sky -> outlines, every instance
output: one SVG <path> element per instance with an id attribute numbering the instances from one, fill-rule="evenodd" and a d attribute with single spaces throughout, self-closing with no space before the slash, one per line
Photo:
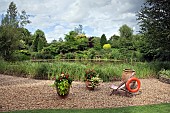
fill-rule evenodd
<path id="1" fill-rule="evenodd" d="M 16 4 L 18 12 L 20 12 L 24 9 L 26 11 L 28 15 L 30 15 L 29 19 L 32 23 L 25 26 L 32 34 L 38 29 L 42 30 L 45 34 L 47 41 L 50 42 L 55 39 L 57 41 L 60 37 L 64 39 L 65 34 L 69 34 L 69 31 L 74 30 L 78 25 L 82 25 L 83 26 L 83 30 L 88 37 L 92 36 L 96 36 L 101 37 L 102 34 L 105 34 L 108 40 L 113 34 L 119 35 L 119 28 L 123 25 L 125 24 L 132 28 L 134 32 L 134 34 L 138 34 L 139 28 L 138 21 L 136 20 L 137 16 L 136 17 L 137 12 L 141 9 L 141 5 L 143 4 L 145 0 L 0 0 L 0 21 L 2 18 L 2 14 L 6 14 L 7 8 L 8 10 L 9 5 L 12 1 Z"/>

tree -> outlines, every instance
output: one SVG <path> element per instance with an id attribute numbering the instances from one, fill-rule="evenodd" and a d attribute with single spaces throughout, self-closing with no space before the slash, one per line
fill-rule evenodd
<path id="1" fill-rule="evenodd" d="M 13 2 L 11 2 L 8 9 L 7 10 L 7 15 L 6 13 L 4 18 L 2 18 L 1 23 L 2 26 L 8 26 L 6 25 L 11 26 L 15 28 L 22 27 L 23 27 L 27 24 L 31 23 L 31 22 L 29 19 L 28 21 L 29 15 L 27 15 L 25 10 L 22 11 L 20 16 L 20 14 L 19 14 L 15 3 Z"/>
<path id="2" fill-rule="evenodd" d="M 18 30 L 10 26 L 0 26 L 0 56 L 1 56 L 6 60 L 10 60 L 13 52 L 18 49 L 18 46 L 19 42 L 18 38 L 20 34 L 19 34 Z"/>
<path id="3" fill-rule="evenodd" d="M 61 42 L 63 42 L 63 39 L 60 37 L 58 41 Z"/>
<path id="4" fill-rule="evenodd" d="M 137 14 L 141 30 L 141 33 L 143 33 L 145 37 L 148 44 L 153 51 L 158 51 L 156 52 L 161 54 L 157 55 L 159 54 L 156 55 L 163 58 L 160 59 L 165 60 L 170 60 L 170 49 L 169 51 L 170 45 L 170 8 L 170 1 L 168 0 L 147 0 L 144 4 L 141 9 Z M 153 56 L 155 56 L 154 54 Z"/>
<path id="5" fill-rule="evenodd" d="M 44 44 L 41 38 L 38 40 L 38 43 L 37 50 L 40 51 L 43 49 L 44 45 Z"/>
<path id="6" fill-rule="evenodd" d="M 33 51 L 36 52 L 40 51 L 41 49 L 47 45 L 47 41 L 45 37 L 45 35 L 43 31 L 38 29 L 38 30 L 35 31 L 34 36 L 35 37 L 32 45 Z"/>
<path id="7" fill-rule="evenodd" d="M 119 42 L 120 37 L 114 34 L 113 37 L 112 35 L 108 41 L 109 44 L 111 44 L 111 47 L 116 48 L 118 48 L 120 46 L 118 42 Z"/>
<path id="8" fill-rule="evenodd" d="M 102 46 L 101 48 L 100 40 L 101 41 L 100 37 L 93 37 L 91 41 L 93 45 L 93 48 L 96 50 L 101 50 Z"/>
<path id="9" fill-rule="evenodd" d="M 20 20 L 20 27 L 23 27 L 30 23 L 32 22 L 29 20 L 29 15 L 27 15 L 25 10 L 23 10 L 21 11 Z"/>
<path id="10" fill-rule="evenodd" d="M 76 26 L 74 31 L 79 34 L 85 34 L 83 31 L 83 25 L 79 25 L 77 28 Z"/>
<path id="11" fill-rule="evenodd" d="M 87 49 L 88 47 L 88 39 L 86 38 L 81 38 L 77 40 L 77 43 L 78 47 L 77 45 L 78 50 L 83 51 Z"/>
<path id="12" fill-rule="evenodd" d="M 104 33 L 101 37 L 100 44 L 102 48 L 103 46 L 103 45 L 107 43 L 107 40 L 105 35 Z"/>
<path id="13" fill-rule="evenodd" d="M 17 13 L 18 13 L 16 5 L 14 2 L 11 2 L 8 9 L 7 8 L 7 13 L 4 18 L 5 19 L 2 19 L 1 23 L 4 27 L 4 25 L 9 25 L 14 27 L 18 27 Z"/>
<path id="14" fill-rule="evenodd" d="M 125 38 L 129 38 L 133 35 L 133 31 L 130 27 L 125 24 L 119 28 L 120 36 L 120 37 Z"/>
<path id="15" fill-rule="evenodd" d="M 65 40 L 68 41 L 75 41 L 75 37 L 79 34 L 78 33 L 74 31 L 70 31 L 69 33 L 65 35 Z"/>
<path id="16" fill-rule="evenodd" d="M 20 36 L 20 40 L 24 41 L 25 44 L 28 48 L 27 49 L 31 46 L 33 41 L 33 36 L 32 38 L 31 32 L 27 31 L 29 30 L 25 28 L 18 28 L 19 31 L 21 35 Z"/>

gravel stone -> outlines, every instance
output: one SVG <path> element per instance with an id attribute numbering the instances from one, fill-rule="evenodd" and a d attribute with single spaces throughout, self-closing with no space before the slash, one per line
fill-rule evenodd
<path id="1" fill-rule="evenodd" d="M 67 98 L 63 99 L 62 99 L 57 95 L 56 90 L 55 88 L 49 86 L 51 83 L 52 85 L 54 81 L 50 80 L 37 80 L 28 78 L 24 78 L 12 76 L 4 75 L 0 74 L 0 112 L 9 111 L 21 110 L 36 109 L 66 109 L 75 108 L 73 109 L 80 108 L 110 108 L 121 107 L 141 105 L 155 104 L 166 103 L 170 103 L 170 84 L 163 83 L 161 82 L 157 79 L 140 79 L 141 83 L 141 87 L 140 90 L 142 93 L 138 95 L 136 95 L 130 98 L 130 97 L 125 96 L 124 91 L 119 94 L 110 96 L 111 91 L 110 86 L 113 84 L 118 85 L 122 82 L 118 81 L 114 82 L 101 83 L 94 91 L 90 91 L 86 89 L 85 84 L 84 82 L 80 82 L 74 81 L 70 90 L 70 92 Z"/>

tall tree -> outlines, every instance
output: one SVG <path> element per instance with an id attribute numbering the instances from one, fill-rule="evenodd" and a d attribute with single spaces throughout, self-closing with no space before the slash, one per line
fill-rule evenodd
<path id="1" fill-rule="evenodd" d="M 130 27 L 125 24 L 124 25 L 120 27 L 119 31 L 120 33 L 120 37 L 125 38 L 129 38 L 133 35 L 133 31 Z"/>
<path id="2" fill-rule="evenodd" d="M 104 33 L 101 37 L 100 44 L 102 48 L 103 46 L 103 45 L 107 43 L 107 40 L 105 35 Z"/>
<path id="3" fill-rule="evenodd" d="M 20 16 L 20 27 L 23 27 L 30 23 L 32 22 L 29 20 L 29 14 L 28 16 L 25 10 L 22 10 Z"/>
<path id="4" fill-rule="evenodd" d="M 7 8 L 7 13 L 3 19 L 2 19 L 1 23 L 4 27 L 4 25 L 9 25 L 14 27 L 18 27 L 17 13 L 18 13 L 16 5 L 14 2 L 11 2 L 8 9 Z"/>
<path id="5" fill-rule="evenodd" d="M 155 51 L 157 51 L 157 53 L 162 53 L 157 56 L 162 56 L 162 55 L 166 57 L 165 60 L 170 60 L 170 49 L 169 51 L 170 45 L 170 1 L 168 0 L 146 0 L 146 4 L 145 2 L 141 9 L 137 14 L 141 30 L 141 32 L 145 35 L 146 39 L 146 40 L 149 44 L 150 48 L 151 48 Z"/>
<path id="6" fill-rule="evenodd" d="M 8 26 L 6 25 L 11 26 L 15 28 L 22 27 L 23 27 L 27 24 L 31 23 L 31 21 L 29 19 L 29 15 L 27 15 L 25 10 L 22 11 L 20 15 L 17 9 L 16 4 L 13 2 L 11 2 L 8 9 L 7 10 L 7 15 L 6 13 L 5 17 L 2 18 L 1 23 L 2 26 Z"/>
<path id="7" fill-rule="evenodd" d="M 83 31 L 83 25 L 80 24 L 77 28 L 76 26 L 74 31 L 79 34 L 85 34 Z"/>
<path id="8" fill-rule="evenodd" d="M 41 50 L 41 49 L 47 45 L 47 41 L 45 37 L 45 35 L 43 31 L 38 29 L 38 30 L 35 31 L 34 36 L 35 37 L 32 45 L 33 51 L 37 52 Z"/>
<path id="9" fill-rule="evenodd" d="M 112 35 L 108 41 L 109 45 L 110 43 L 112 47 L 117 48 L 120 46 L 118 42 L 119 42 L 120 37 L 114 34 L 113 37 Z"/>
<path id="10" fill-rule="evenodd" d="M 19 34 L 18 30 L 10 26 L 0 26 L 0 56 L 1 56 L 6 60 L 10 60 L 13 52 L 17 49 L 19 42 L 18 38 L 20 34 Z"/>

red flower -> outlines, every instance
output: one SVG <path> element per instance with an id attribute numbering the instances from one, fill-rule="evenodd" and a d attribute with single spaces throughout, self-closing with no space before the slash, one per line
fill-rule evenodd
<path id="1" fill-rule="evenodd" d="M 66 75 L 67 80 L 69 76 L 70 75 Z"/>

